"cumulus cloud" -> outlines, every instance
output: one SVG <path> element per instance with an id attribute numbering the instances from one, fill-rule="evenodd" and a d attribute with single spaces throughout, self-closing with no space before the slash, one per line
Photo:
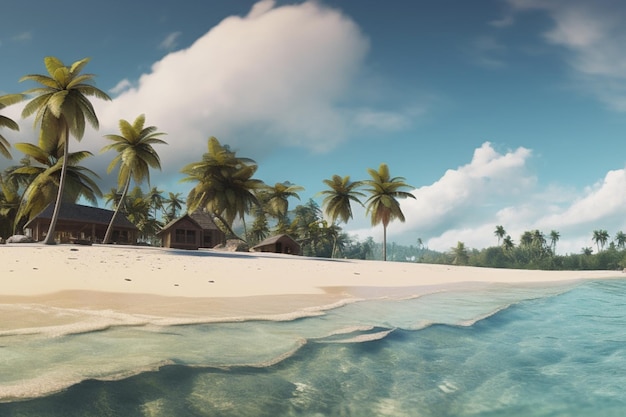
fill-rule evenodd
<path id="1" fill-rule="evenodd" d="M 491 217 L 495 219 L 500 208 L 522 201 L 535 187 L 536 179 L 527 169 L 526 164 L 532 153 L 529 149 L 521 147 L 503 154 L 496 151 L 491 143 L 487 142 L 475 150 L 471 162 L 456 169 L 449 169 L 436 183 L 418 188 L 412 192 L 416 199 L 402 200 L 401 206 L 406 218 L 406 223 L 392 226 L 389 231 L 395 230 L 396 239 L 406 242 L 415 242 L 418 236 L 428 241 L 439 249 L 448 247 L 448 239 L 444 235 L 447 230 L 455 234 L 454 245 L 459 238 L 459 230 L 472 227 Z M 476 237 L 465 242 L 470 246 L 483 244 Z M 371 230 L 357 230 L 356 235 L 371 235 Z"/>
<path id="2" fill-rule="evenodd" d="M 579 85 L 615 110 L 626 111 L 626 52 L 623 47 L 626 40 L 626 30 L 622 22 L 626 19 L 626 8 L 623 2 L 612 0 L 599 0 L 591 2 L 583 0 L 557 0 L 549 1 L 527 0 L 508 0 L 514 11 L 520 12 L 532 10 L 545 12 L 552 20 L 554 25 L 543 34 L 545 42 L 564 48 L 568 53 L 568 61 Z"/>
<path id="3" fill-rule="evenodd" d="M 254 5 L 248 16 L 229 16 L 187 48 L 169 54 L 153 65 L 150 72 L 142 75 L 133 88 L 125 79 L 113 89 L 121 92 L 112 102 L 97 102 L 97 111 L 101 121 L 101 131 L 116 131 L 119 119 L 133 120 L 139 114 L 145 114 L 147 123 L 157 125 L 160 131 L 167 132 L 168 149 L 163 154 L 163 166 L 181 167 L 205 151 L 207 138 L 214 135 L 234 148 L 258 158 L 278 146 L 299 146 L 315 151 L 326 151 L 347 139 L 352 119 L 348 112 L 338 104 L 350 90 L 352 82 L 358 74 L 368 50 L 368 40 L 353 21 L 338 11 L 314 2 L 278 7 L 271 1 L 265 0 Z"/>
<path id="4" fill-rule="evenodd" d="M 478 249 L 498 244 L 494 233 L 496 225 L 502 225 L 515 243 L 519 243 L 519 238 L 524 231 L 539 229 L 547 236 L 554 229 L 562 235 L 556 251 L 560 253 L 579 253 L 582 247 L 591 246 L 592 231 L 598 229 L 607 229 L 612 234 L 626 228 L 626 221 L 623 217 L 623 208 L 626 204 L 626 169 L 610 170 L 603 180 L 582 190 L 565 189 L 554 185 L 542 187 L 529 167 L 529 162 L 533 156 L 532 151 L 523 147 L 503 153 L 497 151 L 488 141 L 474 151 L 474 155 L 468 164 L 449 170 L 433 184 L 421 187 L 413 191 L 416 199 L 401 200 L 401 206 L 406 218 L 406 223 L 394 222 L 388 227 L 389 240 L 404 244 L 416 244 L 418 238 L 422 239 L 429 248 L 440 251 L 448 251 L 460 241 L 465 243 L 467 247 Z M 381 226 L 374 228 L 360 228 L 350 232 L 362 238 L 373 236 L 377 240 L 382 233 Z"/>

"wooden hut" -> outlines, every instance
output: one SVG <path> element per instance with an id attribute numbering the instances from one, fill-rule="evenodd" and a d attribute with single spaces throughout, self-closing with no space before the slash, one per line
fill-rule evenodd
<path id="1" fill-rule="evenodd" d="M 220 230 L 208 214 L 200 211 L 197 211 L 192 213 L 188 213 L 177 219 L 173 220 L 165 226 L 157 234 L 162 240 L 162 246 L 169 248 L 187 249 L 196 250 L 200 248 L 212 248 L 217 245 L 225 242 L 225 236 L 224 232 Z"/>
<path id="2" fill-rule="evenodd" d="M 104 238 L 106 231 L 115 211 L 95 207 L 63 202 L 60 208 L 55 230 L 55 240 L 60 243 L 79 242 L 100 243 Z M 26 233 L 35 241 L 40 241 L 44 239 L 49 228 L 54 208 L 53 202 L 25 224 L 24 228 Z M 116 217 L 112 232 L 112 242 L 130 244 L 136 244 L 138 228 L 125 217 L 121 212 Z"/>
<path id="3" fill-rule="evenodd" d="M 262 252 L 266 252 L 290 254 L 299 255 L 301 250 L 300 245 L 293 239 L 289 235 L 281 234 L 266 239 L 261 242 L 252 248 L 253 251 Z"/>

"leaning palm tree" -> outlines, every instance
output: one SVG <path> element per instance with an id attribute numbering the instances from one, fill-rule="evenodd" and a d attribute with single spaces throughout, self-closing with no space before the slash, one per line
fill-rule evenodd
<path id="1" fill-rule="evenodd" d="M 110 100 L 109 95 L 92 85 L 94 74 L 80 74 L 90 59 L 86 58 L 75 62 L 70 66 L 66 66 L 58 59 L 54 57 L 45 57 L 44 62 L 49 75 L 30 74 L 23 77 L 19 81 L 34 81 L 42 86 L 28 90 L 23 94 L 36 96 L 23 108 L 22 117 L 26 118 L 35 113 L 35 126 L 40 125 L 39 146 L 50 153 L 53 148 L 63 148 L 62 155 L 69 155 L 69 141 L 70 135 L 80 141 L 84 134 L 86 120 L 95 130 L 100 126 L 93 106 L 86 96 L 94 96 L 101 99 Z M 67 172 L 68 158 L 63 159 L 55 206 L 46 238 L 44 244 L 55 244 L 55 230 L 63 195 Z"/>
<path id="2" fill-rule="evenodd" d="M 0 96 L 0 110 L 1 110 L 10 105 L 15 104 L 23 100 L 24 96 L 21 94 L 10 94 L 8 95 Z M 14 121 L 6 116 L 0 115 L 0 128 L 5 127 L 12 130 L 16 131 L 20 130 L 18 124 Z M 8 149 L 10 146 L 9 142 L 0 134 L 0 155 L 10 159 L 11 155 Z"/>
<path id="3" fill-rule="evenodd" d="M 132 125 L 126 120 L 119 120 L 119 127 L 121 135 L 113 134 L 106 135 L 105 138 L 115 142 L 102 148 L 101 153 L 110 150 L 114 150 L 118 153 L 109 165 L 107 170 L 109 174 L 119 163 L 118 188 L 124 188 L 120 199 L 123 203 L 130 187 L 131 179 L 135 181 L 135 184 L 139 184 L 145 179 L 149 180 L 149 168 L 161 169 L 160 159 L 152 144 L 166 144 L 166 142 L 158 137 L 166 134 L 158 131 L 155 126 L 144 127 L 146 117 L 142 114 L 136 118 Z M 106 232 L 103 243 L 109 243 L 114 223 L 120 208 L 123 204 L 118 204 L 112 217 Z"/>
<path id="4" fill-rule="evenodd" d="M 350 176 L 341 177 L 338 175 L 333 175 L 331 179 L 326 179 L 322 181 L 328 186 L 328 189 L 321 191 L 320 194 L 325 196 L 322 204 L 324 211 L 329 218 L 331 223 L 335 223 L 338 219 L 346 224 L 353 216 L 351 203 L 356 203 L 362 206 L 364 205 L 359 198 L 365 198 L 365 194 L 356 189 L 363 186 L 363 181 L 350 181 Z"/>
<path id="5" fill-rule="evenodd" d="M 397 219 L 404 223 L 405 219 L 399 203 L 398 198 L 415 198 L 414 194 L 401 190 L 407 188 L 412 189 L 415 188 L 405 183 L 403 177 L 390 177 L 388 165 L 381 163 L 378 170 L 369 168 L 368 172 L 373 179 L 364 181 L 369 188 L 365 190 L 371 195 L 366 202 L 367 206 L 366 213 L 371 215 L 371 224 L 374 226 L 383 223 L 383 260 L 386 260 L 386 233 L 388 224 L 393 220 Z"/>

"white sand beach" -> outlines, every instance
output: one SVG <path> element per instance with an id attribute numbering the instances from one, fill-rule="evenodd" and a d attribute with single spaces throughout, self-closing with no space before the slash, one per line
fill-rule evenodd
<path id="1" fill-rule="evenodd" d="M 135 313 L 217 314 L 252 313 L 278 313 L 298 307 L 318 306 L 352 298 L 370 298 L 406 294 L 418 294 L 422 291 L 432 292 L 434 287 L 472 282 L 493 283 L 542 283 L 622 277 L 621 271 L 538 271 L 495 269 L 394 262 L 310 258 L 266 253 L 237 253 L 208 250 L 190 251 L 134 246 L 9 244 L 0 246 L 0 304 L 34 302 L 70 307 L 118 310 Z"/>

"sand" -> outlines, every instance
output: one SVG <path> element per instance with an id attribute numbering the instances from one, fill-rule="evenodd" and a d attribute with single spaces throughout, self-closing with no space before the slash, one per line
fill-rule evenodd
<path id="1" fill-rule="evenodd" d="M 7 244 L 0 246 L 0 305 L 32 303 L 49 306 L 114 311 L 135 314 L 150 314 L 171 317 L 207 316 L 222 317 L 280 314 L 313 307 L 328 306 L 350 299 L 383 297 L 432 292 L 441 287 L 473 282 L 490 283 L 546 283 L 588 279 L 623 278 L 623 273 L 616 271 L 535 271 L 461 267 L 412 263 L 311 258 L 289 255 L 258 253 L 237 253 L 207 250 L 191 251 L 131 246 L 98 245 L 88 246 L 77 245 Z M 33 312 L 29 319 L 35 322 L 40 319 Z"/>

